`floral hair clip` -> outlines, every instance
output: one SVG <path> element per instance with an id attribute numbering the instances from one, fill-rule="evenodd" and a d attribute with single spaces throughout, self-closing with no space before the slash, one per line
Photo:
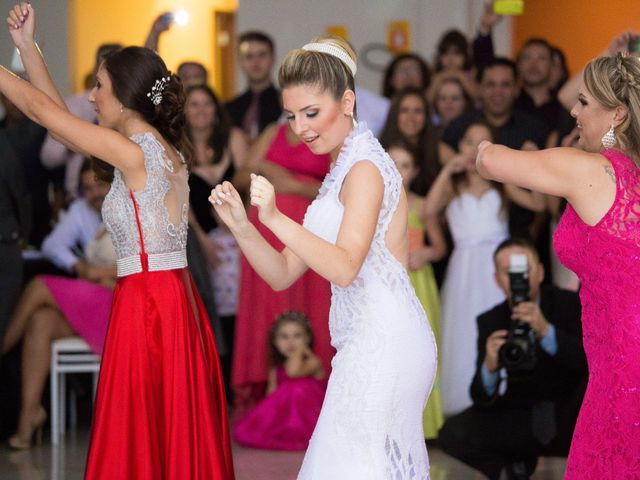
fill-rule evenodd
<path id="1" fill-rule="evenodd" d="M 170 76 L 163 77 L 159 80 L 156 81 L 150 92 L 147 93 L 147 97 L 149 97 L 151 101 L 155 106 L 159 105 L 162 101 L 162 94 L 166 86 L 170 80 Z"/>

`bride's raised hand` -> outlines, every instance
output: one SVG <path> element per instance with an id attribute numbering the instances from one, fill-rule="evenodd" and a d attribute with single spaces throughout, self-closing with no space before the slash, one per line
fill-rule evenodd
<path id="1" fill-rule="evenodd" d="M 216 185 L 212 190 L 209 199 L 215 210 L 225 224 L 233 231 L 239 231 L 249 223 L 244 205 L 239 194 L 230 182 L 226 181 L 221 184 Z"/>
<path id="2" fill-rule="evenodd" d="M 259 218 L 262 223 L 266 225 L 275 218 L 278 212 L 275 200 L 275 190 L 273 186 L 265 177 L 251 173 L 250 199 L 250 203 L 258 207 L 259 211 Z"/>
<path id="3" fill-rule="evenodd" d="M 32 6 L 28 2 L 24 2 L 15 5 L 10 11 L 7 18 L 7 22 L 12 39 L 15 45 L 19 48 L 28 44 L 34 41 L 35 31 L 35 12 Z"/>

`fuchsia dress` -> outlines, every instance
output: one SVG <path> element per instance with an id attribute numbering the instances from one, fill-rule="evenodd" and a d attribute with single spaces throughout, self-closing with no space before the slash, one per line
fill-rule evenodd
<path id="1" fill-rule="evenodd" d="M 628 158 L 618 151 L 610 150 L 603 154 L 612 164 L 616 178 L 616 195 L 612 207 L 595 226 L 586 225 L 569 204 L 555 232 L 554 245 L 559 259 L 579 276 L 581 286 L 583 340 L 589 368 L 589 382 L 575 430 L 568 461 L 565 479 L 573 480 L 607 480 L 640 479 L 640 222 L 640 169 Z"/>
<path id="2" fill-rule="evenodd" d="M 264 395 L 269 368 L 268 333 L 277 316 L 287 311 L 294 310 L 302 312 L 309 318 L 315 339 L 314 353 L 321 359 L 326 372 L 330 371 L 331 358 L 335 352 L 330 344 L 328 321 L 331 296 L 329 282 L 310 269 L 287 290 L 276 292 L 258 275 L 243 255 L 241 266 L 241 275 L 238 310 L 237 314 L 232 379 L 232 385 L 236 394 L 236 404 L 242 409 L 252 405 Z M 279 129 L 264 159 L 285 168 L 299 181 L 321 182 L 329 170 L 330 159 L 328 155 L 314 155 L 302 141 L 295 145 L 290 144 L 286 135 L 287 126 L 283 125 Z M 276 193 L 276 204 L 282 213 L 301 224 L 311 200 L 298 195 Z M 280 252 L 285 247 L 274 234 L 259 221 L 257 207 L 251 207 L 248 215 L 250 220 L 269 243 Z"/>
<path id="3" fill-rule="evenodd" d="M 71 327 L 78 335 L 84 339 L 94 352 L 102 354 L 103 346 L 112 304 L 113 291 L 103 286 L 80 279 L 49 275 L 41 275 L 40 279 L 46 286 L 57 303 L 60 310 Z"/>
<path id="4" fill-rule="evenodd" d="M 244 417 L 236 423 L 234 430 L 234 439 L 241 445 L 254 448 L 293 451 L 306 449 L 318 419 L 324 397 L 326 385 L 326 380 L 319 380 L 309 376 L 296 378 L 288 377 L 283 367 L 277 367 L 277 388 Z"/>

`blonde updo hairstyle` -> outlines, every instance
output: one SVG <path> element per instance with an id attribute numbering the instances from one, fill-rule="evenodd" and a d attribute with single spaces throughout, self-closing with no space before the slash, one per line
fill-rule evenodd
<path id="1" fill-rule="evenodd" d="M 622 122 L 614 130 L 618 147 L 634 159 L 638 163 L 640 159 L 640 58 L 626 54 L 620 53 L 613 57 L 599 57 L 590 62 L 585 69 L 584 76 L 585 87 L 595 100 L 608 109 L 614 109 L 622 105 L 628 109 L 628 113 Z"/>
<path id="2" fill-rule="evenodd" d="M 329 92 L 336 101 L 340 101 L 345 91 L 349 89 L 355 92 L 354 76 L 348 66 L 341 60 L 335 56 L 325 53 L 298 48 L 289 52 L 280 67 L 278 74 L 279 85 L 281 90 L 288 87 L 302 85 L 317 86 L 324 92 Z M 330 45 L 344 51 L 356 64 L 356 54 L 348 42 L 337 36 L 328 35 L 316 37 L 310 42 Z"/>

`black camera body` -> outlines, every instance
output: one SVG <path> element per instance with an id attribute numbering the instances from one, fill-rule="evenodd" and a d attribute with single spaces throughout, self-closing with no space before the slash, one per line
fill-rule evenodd
<path id="1" fill-rule="evenodd" d="M 535 335 L 528 324 L 515 319 L 511 323 L 505 344 L 503 344 L 498 353 L 500 366 L 505 368 L 511 374 L 529 372 L 535 368 L 536 362 L 536 344 Z M 509 275 L 511 295 L 511 305 L 514 306 L 522 302 L 530 301 L 530 294 L 527 256 L 523 254 L 513 254 L 510 259 Z"/>

